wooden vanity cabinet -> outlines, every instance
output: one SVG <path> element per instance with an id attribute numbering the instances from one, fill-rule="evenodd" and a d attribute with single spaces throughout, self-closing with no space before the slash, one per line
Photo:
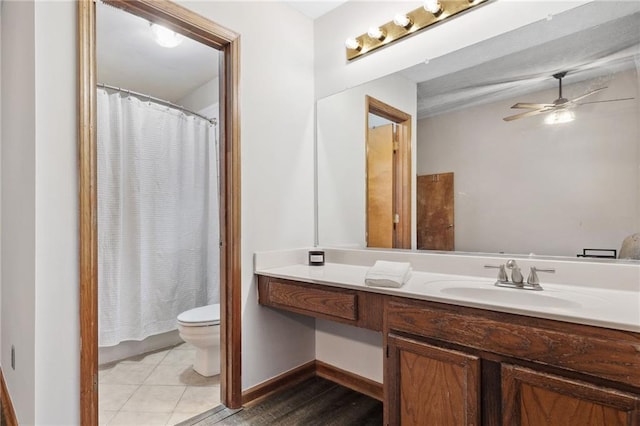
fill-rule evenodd
<path id="1" fill-rule="evenodd" d="M 318 318 L 326 319 L 376 331 L 382 331 L 382 326 L 384 303 L 384 296 L 369 292 L 330 287 L 331 286 L 313 284 L 265 276 L 258 275 L 258 294 L 259 304 Z"/>
<path id="2" fill-rule="evenodd" d="M 640 333 L 616 330 L 399 297 L 264 276 L 258 276 L 259 303 L 267 306 L 383 332 L 386 355 L 384 361 L 384 405 L 386 425 L 579 426 L 640 426 Z"/>
<path id="3" fill-rule="evenodd" d="M 503 425 L 533 425 L 566 426 L 570 425 L 591 426 L 601 425 L 610 426 L 638 425 L 640 421 L 640 397 L 613 389 L 594 385 L 590 383 L 574 380 L 513 365 L 502 364 L 502 387 Z"/>
<path id="4" fill-rule="evenodd" d="M 640 336 L 636 333 L 604 329 L 436 303 L 391 298 L 385 309 L 385 425 L 518 425 L 541 426 L 640 425 Z"/>
<path id="5" fill-rule="evenodd" d="M 441 348 L 422 342 L 400 336 L 391 335 L 387 337 L 388 351 L 387 367 L 390 371 L 386 378 L 388 391 L 386 402 L 391 409 L 389 415 L 389 424 L 416 425 L 434 424 L 451 425 L 479 425 L 481 412 L 480 399 L 480 358 L 463 352 Z M 429 419 L 438 419 L 431 423 Z"/>

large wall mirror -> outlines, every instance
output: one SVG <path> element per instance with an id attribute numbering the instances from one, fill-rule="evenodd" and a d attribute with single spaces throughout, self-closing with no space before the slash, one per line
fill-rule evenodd
<path id="1" fill-rule="evenodd" d="M 592 2 L 514 31 L 317 101 L 318 221 L 318 244 L 325 247 L 367 247 L 365 109 L 367 95 L 412 115 L 412 200 L 411 245 L 412 249 L 573 257 L 585 254 L 611 256 L 626 237 L 640 230 L 640 6 L 635 2 Z"/>

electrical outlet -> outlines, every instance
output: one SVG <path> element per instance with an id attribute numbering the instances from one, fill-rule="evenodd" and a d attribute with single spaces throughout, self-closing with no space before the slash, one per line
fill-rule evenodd
<path id="1" fill-rule="evenodd" d="M 14 371 L 15 369 L 15 348 L 13 344 L 11 347 L 11 367 Z"/>

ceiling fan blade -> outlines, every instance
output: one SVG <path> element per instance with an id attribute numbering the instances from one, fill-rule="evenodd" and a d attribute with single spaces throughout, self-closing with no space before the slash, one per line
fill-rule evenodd
<path id="1" fill-rule="evenodd" d="M 607 88 L 608 87 L 603 87 L 594 90 L 576 98 L 571 100 L 570 102 L 574 103 L 589 96 Z"/>
<path id="2" fill-rule="evenodd" d="M 596 101 L 586 102 L 580 103 L 577 105 L 582 105 L 598 103 L 613 102 L 629 100 L 632 100 L 636 98 L 632 97 L 630 98 L 623 98 L 606 100 Z"/>
<path id="3" fill-rule="evenodd" d="M 519 108 L 528 109 L 540 109 L 552 107 L 555 105 L 553 104 L 529 103 L 516 103 L 510 108 L 515 109 Z"/>
<path id="4" fill-rule="evenodd" d="M 542 108 L 544 109 L 540 109 L 521 113 L 506 117 L 503 118 L 504 121 L 512 121 L 518 119 L 532 116 L 552 111 L 556 108 Z"/>

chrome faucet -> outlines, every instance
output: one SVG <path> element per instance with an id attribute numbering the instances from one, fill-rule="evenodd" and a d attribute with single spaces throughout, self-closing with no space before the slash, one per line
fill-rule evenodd
<path id="1" fill-rule="evenodd" d="M 515 260 L 511 259 L 512 260 L 508 260 L 506 264 L 506 268 L 510 269 L 512 271 L 511 274 L 511 281 L 518 286 L 522 287 L 524 278 L 522 274 L 520 269 Z"/>
<path id="2" fill-rule="evenodd" d="M 487 265 L 483 266 L 486 268 L 490 268 L 499 269 L 497 280 L 497 282 L 506 283 L 510 282 L 509 281 L 508 276 L 505 269 L 505 265 L 504 264 L 497 266 L 491 265 Z"/>
<path id="3" fill-rule="evenodd" d="M 537 268 L 533 265 L 530 269 L 530 273 L 527 279 L 527 285 L 531 286 L 532 288 L 533 289 L 542 290 L 537 273 L 538 272 L 540 272 L 555 273 L 555 269 L 551 268 L 547 269 L 543 269 Z"/>
<path id="4" fill-rule="evenodd" d="M 543 289 L 540 284 L 537 272 L 545 272 L 554 273 L 556 269 L 542 269 L 532 266 L 528 277 L 526 283 L 520 269 L 515 260 L 511 259 L 504 264 L 498 266 L 492 265 L 485 265 L 485 268 L 492 268 L 499 269 L 497 281 L 495 282 L 495 286 L 538 291 L 544 290 Z M 509 278 L 506 269 L 511 269 L 511 281 Z"/>

